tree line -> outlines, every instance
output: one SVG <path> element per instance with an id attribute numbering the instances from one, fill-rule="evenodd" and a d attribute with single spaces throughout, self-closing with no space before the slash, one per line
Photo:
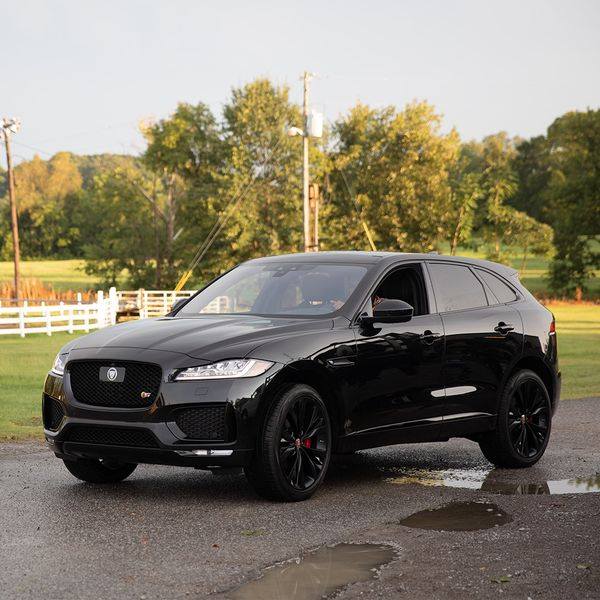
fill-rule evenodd
<path id="1" fill-rule="evenodd" d="M 204 103 L 178 105 L 170 117 L 141 126 L 148 145 L 142 156 L 99 155 L 82 157 L 61 151 L 46 161 L 37 156 L 15 168 L 23 258 L 86 258 L 86 270 L 106 283 L 170 289 L 190 263 L 203 239 L 213 240 L 188 285 L 195 286 L 243 260 L 262 255 L 299 251 L 302 247 L 301 149 L 299 139 L 286 136 L 288 127 L 302 125 L 301 109 L 290 101 L 288 88 L 261 78 L 234 90 L 218 117 Z M 458 253 L 459 248 L 483 249 L 491 260 L 504 261 L 518 257 L 524 266 L 530 256 L 551 256 L 550 285 L 555 295 L 566 296 L 585 291 L 600 261 L 597 242 L 600 231 L 600 109 L 566 113 L 551 124 L 545 135 L 525 140 L 498 133 L 477 141 L 461 141 L 457 131 L 443 132 L 440 114 L 427 102 L 413 102 L 404 107 L 373 108 L 359 103 L 328 127 L 324 137 L 311 143 L 311 179 L 320 185 L 322 200 L 320 224 L 321 249 L 370 249 L 362 224 L 367 223 L 379 250 Z M 9 214 L 4 180 L 0 173 L 0 258 L 10 260 Z"/>

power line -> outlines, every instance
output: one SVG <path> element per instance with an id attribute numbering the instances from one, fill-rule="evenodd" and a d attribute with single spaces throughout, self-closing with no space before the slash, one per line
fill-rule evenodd
<path id="1" fill-rule="evenodd" d="M 284 138 L 280 137 L 270 152 L 257 169 L 255 169 L 252 178 L 245 187 L 240 192 L 237 197 L 234 196 L 228 203 L 225 210 L 217 220 L 195 254 L 188 268 L 175 286 L 175 291 L 181 290 L 191 276 L 194 269 L 204 257 L 224 227 L 231 216 L 236 210 L 242 200 L 246 195 L 268 163 L 269 163 Z"/>

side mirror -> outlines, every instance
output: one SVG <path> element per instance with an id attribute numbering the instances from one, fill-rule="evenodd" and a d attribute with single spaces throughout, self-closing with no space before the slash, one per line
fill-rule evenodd
<path id="1" fill-rule="evenodd" d="M 188 300 L 188 298 L 179 298 L 173 305 L 170 310 L 169 314 L 173 314 L 177 312 Z"/>
<path id="2" fill-rule="evenodd" d="M 374 308 L 373 317 L 361 317 L 361 324 L 386 323 L 400 323 L 409 321 L 413 316 L 414 310 L 412 306 L 404 301 L 397 299 L 382 299 Z"/>

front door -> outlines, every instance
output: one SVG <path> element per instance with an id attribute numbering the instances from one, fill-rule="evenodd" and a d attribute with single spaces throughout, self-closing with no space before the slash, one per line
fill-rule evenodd
<path id="1" fill-rule="evenodd" d="M 429 314 L 429 300 L 421 263 L 398 268 L 386 276 L 365 305 L 365 312 L 372 314 L 372 304 L 382 298 L 401 299 L 413 306 L 415 313 L 410 321 L 403 323 L 377 323 L 372 326 L 356 328 L 357 344 L 357 376 L 358 381 L 356 399 L 346 426 L 346 433 L 361 436 L 367 435 L 374 436 L 389 434 L 381 443 L 394 443 L 388 436 L 398 436 L 398 441 L 404 441 L 403 432 L 417 428 L 428 427 L 430 438 L 435 439 L 440 428 L 440 415 L 443 409 L 443 387 L 442 368 L 444 341 L 442 320 L 438 314 Z"/>

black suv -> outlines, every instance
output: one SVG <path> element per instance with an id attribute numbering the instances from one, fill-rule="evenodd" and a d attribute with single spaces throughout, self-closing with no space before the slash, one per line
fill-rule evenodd
<path id="1" fill-rule="evenodd" d="M 249 261 L 223 274 L 188 300 L 182 301 L 164 318 L 127 322 L 73 340 L 60 351 L 44 385 L 43 412 L 46 440 L 71 473 L 85 481 L 96 483 L 123 481 L 139 463 L 171 464 L 214 470 L 242 466 L 250 482 L 263 497 L 299 501 L 310 497 L 323 481 L 332 453 L 349 453 L 355 450 L 408 442 L 445 441 L 457 435 L 477 441 L 487 459 L 499 467 L 529 467 L 541 458 L 547 445 L 560 390 L 554 317 L 519 283 L 515 270 L 492 262 L 427 254 L 325 252 L 261 258 Z"/>

